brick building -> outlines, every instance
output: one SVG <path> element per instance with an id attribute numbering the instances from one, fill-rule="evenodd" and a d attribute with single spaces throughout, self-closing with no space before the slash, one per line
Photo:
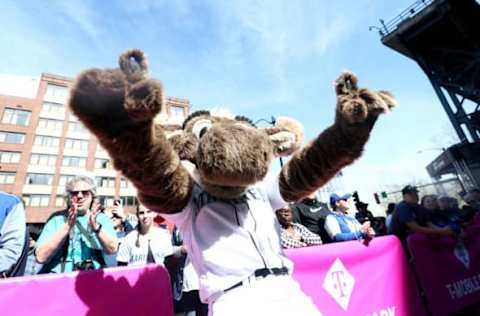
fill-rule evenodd
<path id="1" fill-rule="evenodd" d="M 135 188 L 115 170 L 111 166 L 108 155 L 99 145 L 95 137 L 89 133 L 69 110 L 66 104 L 72 79 L 61 76 L 44 73 L 38 78 L 4 75 L 0 75 L 0 190 L 15 194 L 22 197 L 26 205 L 27 223 L 43 223 L 53 211 L 63 208 L 65 204 L 63 199 L 64 185 L 72 176 L 88 172 L 94 175 L 98 185 L 98 194 L 101 202 L 105 205 L 109 205 L 117 198 L 122 199 L 127 210 L 132 210 L 134 206 Z M 182 121 L 189 111 L 190 103 L 185 99 L 167 97 L 167 106 L 165 112 L 159 115 L 159 118 L 173 123 Z"/>

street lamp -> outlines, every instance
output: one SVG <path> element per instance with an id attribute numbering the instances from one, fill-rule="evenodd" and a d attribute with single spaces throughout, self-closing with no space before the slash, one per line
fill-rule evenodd
<path id="1" fill-rule="evenodd" d="M 275 117 L 273 116 L 269 119 L 271 120 L 267 120 L 262 118 L 257 120 L 254 124 L 256 125 L 261 122 L 264 122 L 273 126 L 275 125 L 276 121 Z"/>
<path id="2" fill-rule="evenodd" d="M 429 151 L 442 151 L 442 152 L 446 151 L 446 149 L 442 147 L 435 147 L 433 148 L 428 148 L 422 149 L 417 151 L 417 154 L 424 153 L 422 152 Z"/>
<path id="3" fill-rule="evenodd" d="M 258 119 L 254 124 L 256 125 L 261 122 L 264 122 L 272 126 L 275 126 L 276 122 L 276 118 L 273 116 L 271 116 L 270 120 L 269 120 L 262 118 Z M 283 166 L 283 161 L 282 157 L 279 157 L 280 165 L 282 168 Z"/>

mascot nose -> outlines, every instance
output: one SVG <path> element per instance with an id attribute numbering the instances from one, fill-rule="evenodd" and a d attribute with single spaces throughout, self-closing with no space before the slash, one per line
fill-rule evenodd
<path id="1" fill-rule="evenodd" d="M 264 131 L 231 123 L 215 124 L 206 132 L 200 140 L 199 146 L 196 159 L 198 170 L 203 180 L 215 185 L 228 186 L 245 186 L 250 185 L 262 179 L 266 174 L 272 158 L 273 148 L 272 144 L 268 136 Z"/>

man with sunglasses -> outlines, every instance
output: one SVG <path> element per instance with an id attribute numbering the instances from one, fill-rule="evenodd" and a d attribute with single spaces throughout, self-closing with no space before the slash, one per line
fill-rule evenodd
<path id="1" fill-rule="evenodd" d="M 100 206 L 95 200 L 96 188 L 94 180 L 87 176 L 76 176 L 65 185 L 65 198 L 67 202 L 67 209 L 54 213 L 47 222 L 36 244 L 35 254 L 37 261 L 44 264 L 43 273 L 52 272 L 56 273 L 69 272 L 77 270 L 98 269 L 105 265 L 104 257 L 108 254 L 114 254 L 118 248 L 118 241 L 111 221 L 105 213 L 99 212 Z"/>

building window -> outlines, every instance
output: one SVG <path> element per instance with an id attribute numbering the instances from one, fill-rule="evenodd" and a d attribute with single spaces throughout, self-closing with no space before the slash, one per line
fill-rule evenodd
<path id="1" fill-rule="evenodd" d="M 0 162 L 3 163 L 19 163 L 20 159 L 21 156 L 19 152 L 15 152 L 1 151 L 0 154 Z"/>
<path id="2" fill-rule="evenodd" d="M 114 188 L 115 186 L 115 178 L 113 177 L 97 177 L 95 178 L 98 187 L 109 188 Z"/>
<path id="3" fill-rule="evenodd" d="M 48 84 L 46 90 L 45 94 L 45 98 L 51 97 L 56 98 L 64 98 L 66 99 L 68 95 L 68 88 L 64 86 L 61 86 L 52 84 Z"/>
<path id="4" fill-rule="evenodd" d="M 25 139 L 25 135 L 24 133 L 20 133 L 10 132 L 0 131 L 0 142 L 8 143 L 13 144 L 23 144 Z"/>
<path id="5" fill-rule="evenodd" d="M 130 183 L 125 179 L 121 179 L 120 182 L 120 188 L 128 188 L 130 187 Z"/>
<path id="6" fill-rule="evenodd" d="M 113 206 L 113 203 L 115 199 L 115 197 L 111 196 L 99 196 L 98 199 L 100 204 L 106 207 Z"/>
<path id="7" fill-rule="evenodd" d="M 60 114 L 64 114 L 65 110 L 65 106 L 63 104 L 51 102 L 44 102 L 42 108 L 42 112 L 47 113 L 53 113 Z"/>
<path id="8" fill-rule="evenodd" d="M 96 151 L 98 153 L 107 153 L 107 151 L 99 144 L 97 144 Z"/>
<path id="9" fill-rule="evenodd" d="M 65 144 L 65 149 L 84 150 L 88 150 L 88 142 L 87 140 L 71 139 L 66 139 Z"/>
<path id="10" fill-rule="evenodd" d="M 55 201 L 55 207 L 64 207 L 66 206 L 66 202 L 63 196 L 59 195 L 57 195 Z"/>
<path id="11" fill-rule="evenodd" d="M 171 118 L 180 119 L 184 119 L 184 109 L 183 107 L 175 106 L 170 106 L 170 116 Z"/>
<path id="12" fill-rule="evenodd" d="M 49 202 L 49 199 L 50 195 L 34 194 L 30 194 L 32 195 L 23 195 L 23 199 L 25 203 L 26 206 L 37 207 L 44 207 L 48 206 Z"/>
<path id="13" fill-rule="evenodd" d="M 37 185 L 52 185 L 53 176 L 54 175 L 50 174 L 29 173 L 28 172 L 26 179 L 26 184 Z"/>
<path id="14" fill-rule="evenodd" d="M 59 186 L 65 186 L 67 182 L 68 182 L 74 178 L 76 176 L 74 175 L 60 175 L 59 182 Z"/>
<path id="15" fill-rule="evenodd" d="M 9 108 L 5 108 L 2 119 L 2 123 L 20 125 L 27 126 L 29 123 L 31 113 L 30 111 L 15 109 Z"/>
<path id="16" fill-rule="evenodd" d="M 99 158 L 95 159 L 95 168 L 98 169 L 110 169 L 110 164 L 109 159 L 102 159 Z"/>
<path id="17" fill-rule="evenodd" d="M 126 197 L 120 197 L 120 198 L 122 201 L 122 205 L 125 206 L 135 206 L 137 205 L 136 200 L 137 199 L 133 196 L 128 196 Z"/>
<path id="18" fill-rule="evenodd" d="M 68 131 L 72 132 L 85 133 L 87 132 L 87 130 L 83 125 L 82 123 L 77 121 L 78 122 L 69 122 L 68 127 Z"/>
<path id="19" fill-rule="evenodd" d="M 86 158 L 80 157 L 68 156 L 64 156 L 63 159 L 62 166 L 69 167 L 85 168 L 86 166 Z"/>
<path id="20" fill-rule="evenodd" d="M 0 184 L 13 184 L 15 181 L 15 173 L 11 172 L 0 172 Z"/>
<path id="21" fill-rule="evenodd" d="M 41 154 L 33 154 L 31 155 L 30 164 L 32 165 L 51 166 L 55 166 L 56 162 L 56 157 L 55 155 Z"/>
<path id="22" fill-rule="evenodd" d="M 60 131 L 63 129 L 63 121 L 59 120 L 51 119 L 40 118 L 39 120 L 38 127 L 43 129 L 47 129 L 51 130 Z"/>
<path id="23" fill-rule="evenodd" d="M 45 147 L 49 147 L 58 148 L 59 146 L 59 138 L 57 137 L 55 137 L 38 135 L 35 137 L 34 144 L 35 145 Z"/>

